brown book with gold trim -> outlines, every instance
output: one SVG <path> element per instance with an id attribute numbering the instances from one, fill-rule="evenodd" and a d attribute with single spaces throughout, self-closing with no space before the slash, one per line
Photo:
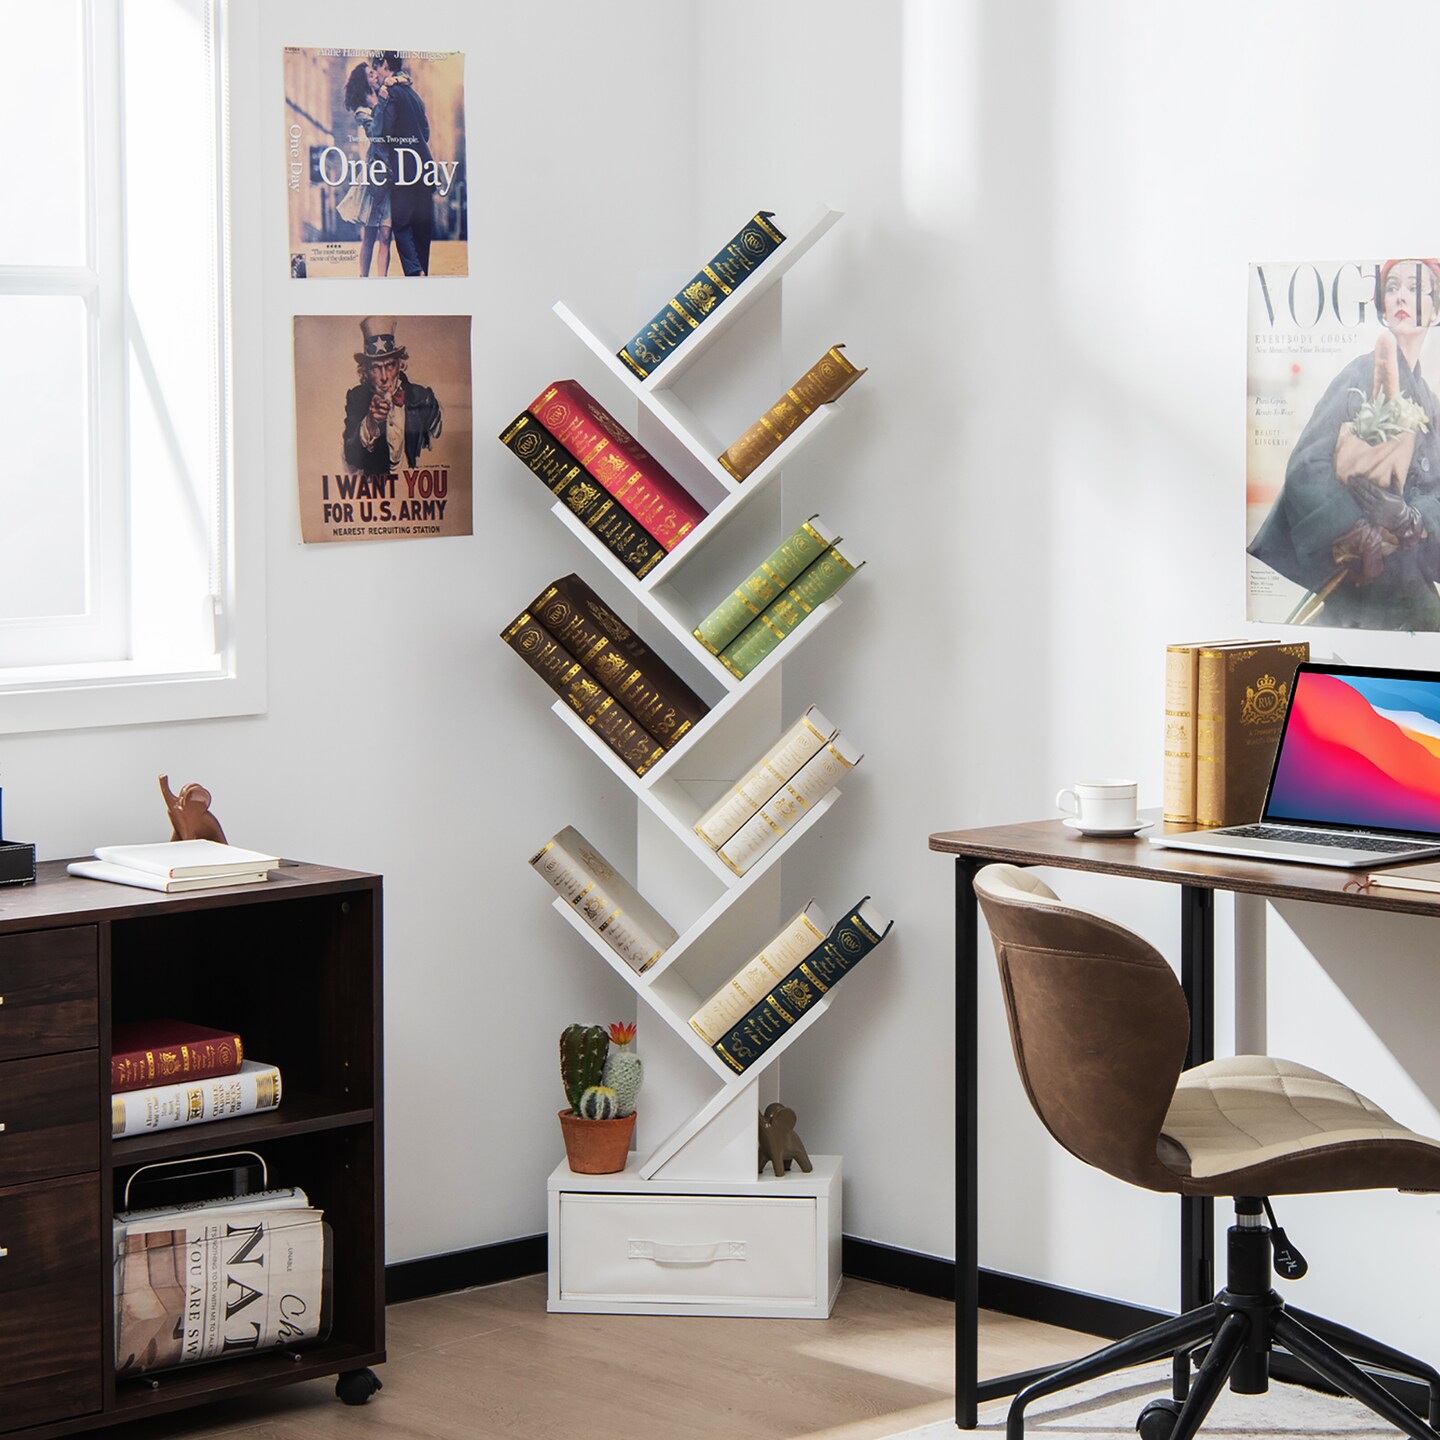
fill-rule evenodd
<path id="1" fill-rule="evenodd" d="M 737 440 L 718 457 L 720 465 L 736 480 L 744 480 L 812 414 L 821 406 L 837 400 L 866 370 L 855 368 L 841 352 L 845 345 L 834 345 L 763 415 Z"/>
<path id="2" fill-rule="evenodd" d="M 1200 647 L 1197 665 L 1195 743 L 1196 764 L 1195 823 L 1206 827 L 1250 823 L 1260 817 L 1297 665 L 1309 659 L 1309 643 L 1265 642 L 1237 645 L 1233 643 Z"/>
<path id="3" fill-rule="evenodd" d="M 1196 707 L 1199 654 L 1203 648 L 1231 648 L 1251 643 L 1241 640 L 1174 643 L 1167 646 L 1164 685 L 1163 816 L 1167 823 L 1196 824 Z"/>
<path id="4" fill-rule="evenodd" d="M 643 775 L 664 753 L 664 749 L 621 704 L 528 610 L 506 627 L 501 638 L 574 710 L 637 775 Z"/>
<path id="5" fill-rule="evenodd" d="M 528 610 L 662 746 L 673 746 L 710 708 L 662 659 L 652 652 L 576 573 L 559 578 L 534 599 Z"/>

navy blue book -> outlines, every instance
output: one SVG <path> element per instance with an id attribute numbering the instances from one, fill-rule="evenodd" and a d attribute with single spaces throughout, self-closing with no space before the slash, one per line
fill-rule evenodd
<path id="1" fill-rule="evenodd" d="M 617 352 L 619 358 L 642 380 L 657 368 L 786 238 L 773 224 L 773 212 L 758 212 L 631 340 Z"/>
<path id="2" fill-rule="evenodd" d="M 834 925 L 825 940 L 769 991 L 713 1048 L 736 1073 L 746 1071 L 822 997 L 882 941 L 894 923 L 881 916 L 866 895 L 846 916 Z"/>

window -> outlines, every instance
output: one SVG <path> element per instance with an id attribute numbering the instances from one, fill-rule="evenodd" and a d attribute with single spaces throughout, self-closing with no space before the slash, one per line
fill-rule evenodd
<path id="1" fill-rule="evenodd" d="M 223 21 L 221 0 L 0 0 L 19 84 L 9 113 L 44 117 L 44 140 L 0 149 L 0 181 L 11 222 L 0 228 L 0 382 L 18 405 L 8 411 L 9 454 L 0 470 L 0 732 L 252 712 L 263 706 L 262 662 L 236 625 L 245 557 L 237 545 L 230 465 Z M 261 600 L 246 586 L 245 606 L 262 618 Z"/>

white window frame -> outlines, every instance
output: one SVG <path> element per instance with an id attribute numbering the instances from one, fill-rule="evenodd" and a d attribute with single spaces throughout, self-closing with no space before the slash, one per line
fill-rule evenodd
<path id="1" fill-rule="evenodd" d="M 253 62 L 259 26 L 253 13 L 236 25 L 243 7 L 213 0 L 210 32 L 217 111 L 218 245 L 216 302 L 219 431 L 217 529 L 211 561 L 215 642 L 214 662 L 202 668 L 176 669 L 124 659 L 0 667 L 0 734 L 174 721 L 263 712 L 265 705 L 265 628 L 263 470 L 245 490 L 244 504 L 238 506 L 231 383 L 237 317 L 230 299 L 236 284 L 258 296 L 261 282 L 256 247 L 232 244 L 230 193 L 234 178 L 229 132 L 229 68 L 237 49 Z M 129 451 L 123 378 L 130 366 L 121 247 L 97 233 L 96 217 L 113 198 L 102 193 L 109 175 L 120 173 L 117 118 L 123 113 L 118 72 L 120 0 L 87 0 L 87 40 L 92 64 L 88 90 L 90 179 L 88 267 L 0 271 L 7 293 L 80 294 L 89 308 L 92 359 L 102 383 L 91 385 L 92 504 L 103 508 L 102 534 L 120 537 L 120 552 L 99 550 L 88 567 L 94 595 L 129 631 L 130 558 L 139 551 L 126 532 L 128 500 L 124 457 Z"/>

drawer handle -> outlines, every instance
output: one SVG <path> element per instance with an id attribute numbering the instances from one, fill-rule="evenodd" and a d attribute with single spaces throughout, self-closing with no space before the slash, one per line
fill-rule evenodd
<path id="1" fill-rule="evenodd" d="M 633 1239 L 628 1242 L 628 1258 L 634 1260 L 651 1260 L 658 1264 L 685 1265 L 698 1265 L 721 1261 L 744 1261 L 746 1257 L 746 1243 L 742 1241 L 723 1241 L 712 1244 L 678 1245 L 654 1241 Z"/>

